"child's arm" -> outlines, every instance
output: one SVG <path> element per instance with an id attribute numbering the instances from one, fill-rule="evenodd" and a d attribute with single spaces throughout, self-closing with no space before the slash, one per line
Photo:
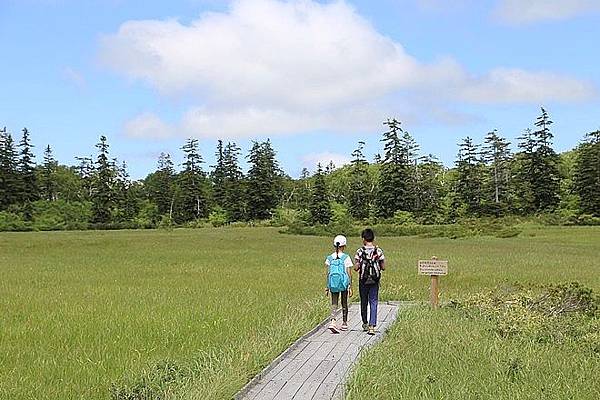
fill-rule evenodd
<path id="1" fill-rule="evenodd" d="M 328 281 L 329 277 L 329 266 L 326 260 L 325 265 L 325 271 L 326 285 L 325 292 L 327 296 L 329 292 L 328 284 L 330 282 Z"/>

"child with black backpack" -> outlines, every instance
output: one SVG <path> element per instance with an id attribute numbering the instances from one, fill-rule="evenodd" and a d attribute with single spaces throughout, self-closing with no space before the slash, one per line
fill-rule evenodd
<path id="1" fill-rule="evenodd" d="M 374 244 L 375 235 L 372 229 L 368 228 L 362 231 L 361 236 L 363 240 L 363 246 L 356 251 L 355 258 L 356 265 L 355 269 L 359 274 L 359 290 L 361 305 L 362 326 L 364 331 L 371 335 L 375 335 L 375 329 L 377 322 L 377 314 L 379 287 L 379 282 L 381 277 L 381 273 L 385 268 L 385 258 L 382 249 L 378 247 Z M 369 307 L 369 316 L 366 308 Z"/>
<path id="2" fill-rule="evenodd" d="M 347 322 L 348 318 L 348 296 L 352 297 L 352 277 L 351 272 L 353 267 L 352 258 L 344 252 L 347 242 L 346 237 L 342 235 L 338 235 L 334 239 L 335 252 L 327 257 L 325 261 L 327 275 L 327 280 L 326 295 L 331 294 L 331 321 L 328 329 L 333 333 L 340 333 L 336 323 L 335 315 L 338 309 L 338 303 L 341 296 L 343 322 L 340 329 L 346 331 L 348 328 Z"/>

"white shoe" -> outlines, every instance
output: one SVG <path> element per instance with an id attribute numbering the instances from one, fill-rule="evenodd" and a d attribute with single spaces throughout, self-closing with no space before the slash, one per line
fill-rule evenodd
<path id="1" fill-rule="evenodd" d="M 344 322 L 341 326 L 341 331 L 346 331 L 348 330 L 348 326 L 346 322 Z"/>
<path id="2" fill-rule="evenodd" d="M 331 332 L 335 334 L 340 333 L 336 325 L 336 319 L 332 320 L 328 328 Z"/>

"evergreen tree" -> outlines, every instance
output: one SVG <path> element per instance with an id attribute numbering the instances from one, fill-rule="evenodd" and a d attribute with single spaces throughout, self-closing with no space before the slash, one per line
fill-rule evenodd
<path id="1" fill-rule="evenodd" d="M 329 223 L 332 215 L 331 206 L 329 201 L 327 188 L 321 164 L 319 163 L 315 176 L 313 189 L 309 208 L 312 222 L 316 224 L 321 224 L 325 225 Z"/>
<path id="2" fill-rule="evenodd" d="M 575 166 L 575 190 L 579 196 L 579 201 L 581 212 L 585 214 L 590 214 L 600 218 L 600 130 L 586 134 L 586 141 L 578 147 L 578 154 Z"/>
<path id="3" fill-rule="evenodd" d="M 478 147 L 470 137 L 466 137 L 459 145 L 460 146 L 457 163 L 457 175 L 456 190 L 458 197 L 467 207 L 467 212 L 478 215 L 481 211 L 482 185 L 481 162 L 479 158 Z"/>
<path id="4" fill-rule="evenodd" d="M 393 119 L 385 122 L 384 125 L 388 126 L 389 130 L 383 134 L 384 150 L 384 157 L 381 165 L 376 202 L 378 216 L 385 218 L 392 217 L 397 210 L 410 211 L 410 198 L 408 184 L 410 178 L 406 150 L 403 145 L 400 136 L 404 132 L 399 121 Z"/>
<path id="5" fill-rule="evenodd" d="M 168 215 L 170 220 L 172 221 L 175 198 L 175 172 L 172 160 L 171 159 L 170 154 L 162 152 L 161 153 L 158 160 L 157 171 L 150 177 L 148 177 L 146 185 L 150 199 L 156 204 L 159 215 Z"/>
<path id="6" fill-rule="evenodd" d="M 401 139 L 402 146 L 405 158 L 405 162 L 407 167 L 407 196 L 408 210 L 414 211 L 420 208 L 419 202 L 419 196 L 417 184 L 418 178 L 418 168 L 419 154 L 420 147 L 409 132 L 405 131 Z"/>
<path id="7" fill-rule="evenodd" d="M 364 219 L 369 216 L 371 196 L 370 188 L 371 184 L 368 169 L 368 164 L 363 153 L 365 142 L 360 141 L 357 148 L 352 153 L 353 160 L 351 162 L 349 189 L 348 208 L 350 215 L 357 219 Z"/>
<path id="8" fill-rule="evenodd" d="M 526 129 L 523 134 L 518 138 L 519 142 L 518 147 L 522 150 L 515 155 L 512 165 L 512 174 L 514 178 L 511 183 L 510 188 L 510 192 L 513 198 L 512 206 L 515 211 L 521 214 L 526 215 L 535 211 L 535 202 L 531 178 L 534 174 L 535 164 L 535 143 L 531 129 Z"/>
<path id="9" fill-rule="evenodd" d="M 225 178 L 224 155 L 224 149 L 222 140 L 218 140 L 217 146 L 217 150 L 215 154 L 216 158 L 216 164 L 211 174 L 211 178 L 213 189 L 214 202 L 223 209 L 224 207 L 225 196 L 224 185 Z"/>
<path id="10" fill-rule="evenodd" d="M 223 192 L 223 202 L 222 206 L 226 212 L 230 221 L 240 221 L 245 219 L 246 209 L 244 178 L 239 162 L 239 158 L 242 150 L 234 143 L 228 143 L 225 147 L 223 154 L 223 180 L 222 184 Z"/>
<path id="11" fill-rule="evenodd" d="M 27 128 L 22 128 L 23 135 L 19 144 L 20 150 L 20 157 L 18 165 L 18 172 L 20 176 L 21 185 L 20 186 L 21 192 L 18 201 L 27 208 L 29 208 L 28 204 L 38 199 L 39 197 L 39 191 L 35 171 L 36 166 L 34 160 L 34 156 L 31 150 L 33 146 L 31 145 L 29 132 Z M 27 213 L 27 214 L 28 220 L 32 216 Z"/>
<path id="12" fill-rule="evenodd" d="M 208 216 L 208 210 L 205 175 L 201 167 L 203 160 L 199 152 L 199 147 L 198 140 L 192 138 L 187 140 L 185 144 L 182 148 L 185 157 L 183 165 L 184 169 L 180 174 L 178 179 L 179 199 L 179 210 L 180 216 L 183 222 L 191 221 L 197 219 L 203 218 Z"/>
<path id="13" fill-rule="evenodd" d="M 507 207 L 509 182 L 510 178 L 510 143 L 504 138 L 498 135 L 497 129 L 486 134 L 485 141 L 481 154 L 481 158 L 486 164 L 487 168 L 484 183 L 484 192 L 483 196 L 484 206 L 491 213 L 498 215 L 506 211 Z"/>
<path id="14" fill-rule="evenodd" d="M 92 188 L 93 194 L 92 199 L 92 222 L 103 224 L 111 223 L 111 211 L 114 204 L 113 181 L 115 177 L 114 169 L 109 157 L 109 145 L 106 136 L 101 135 L 100 140 L 96 145 L 98 152 L 95 164 L 95 173 L 92 182 Z"/>
<path id="15" fill-rule="evenodd" d="M 43 199 L 50 201 L 55 201 L 57 198 L 57 191 L 56 172 L 58 164 L 56 160 L 54 159 L 51 147 L 48 144 L 44 152 L 44 160 L 41 171 L 41 178 L 40 182 L 41 190 L 41 195 Z"/>
<path id="16" fill-rule="evenodd" d="M 81 184 L 82 188 L 80 195 L 80 201 L 91 200 L 93 196 L 94 192 L 94 188 L 95 166 L 91 156 L 89 157 L 75 157 L 79 164 L 75 167 L 77 171 L 78 175 L 81 180 Z"/>
<path id="17" fill-rule="evenodd" d="M 116 175 L 114 182 L 113 192 L 115 195 L 115 203 L 112 215 L 112 219 L 117 222 L 131 222 L 137 215 L 140 208 L 139 201 L 135 188 L 130 179 L 125 160 L 119 165 L 116 158 L 113 163 Z"/>
<path id="18" fill-rule="evenodd" d="M 559 202 L 560 178 L 558 167 L 559 159 L 552 147 L 552 143 L 553 135 L 549 128 L 553 122 L 544 108 L 541 108 L 541 114 L 537 119 L 535 125 L 538 129 L 531 134 L 536 148 L 534 153 L 532 173 L 530 177 L 531 186 L 533 191 L 535 209 L 539 211 L 551 211 L 555 209 Z"/>
<path id="19" fill-rule="evenodd" d="M 417 170 L 416 190 L 417 196 L 417 203 L 416 214 L 420 216 L 425 222 L 430 223 L 436 222 L 440 219 L 441 205 L 442 198 L 444 194 L 443 182 L 444 168 L 440 161 L 435 156 L 429 155 L 421 157 Z"/>
<path id="20" fill-rule="evenodd" d="M 0 210 L 4 210 L 18 201 L 20 196 L 20 189 L 21 183 L 18 171 L 18 160 L 14 142 L 10 133 L 4 127 L 0 132 Z"/>
<path id="21" fill-rule="evenodd" d="M 249 154 L 247 158 L 250 162 L 251 166 L 248 172 L 247 184 L 248 216 L 251 219 L 267 219 L 271 217 L 272 211 L 277 207 L 282 190 L 281 175 L 277 160 L 275 158 L 275 153 L 269 140 L 261 143 L 254 142 Z"/>

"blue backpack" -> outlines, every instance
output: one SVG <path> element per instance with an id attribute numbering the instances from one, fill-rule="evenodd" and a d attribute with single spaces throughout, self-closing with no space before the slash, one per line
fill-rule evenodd
<path id="1" fill-rule="evenodd" d="M 346 272 L 345 261 L 348 255 L 343 253 L 339 258 L 333 257 L 332 255 L 328 256 L 329 265 L 328 286 L 330 292 L 335 293 L 346 291 L 348 287 L 349 282 L 349 278 Z"/>

